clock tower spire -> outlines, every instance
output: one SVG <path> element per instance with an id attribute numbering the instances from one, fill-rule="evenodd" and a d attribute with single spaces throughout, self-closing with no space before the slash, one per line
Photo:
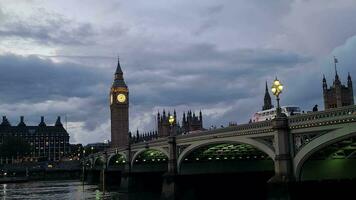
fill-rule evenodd
<path id="1" fill-rule="evenodd" d="M 110 99 L 111 121 L 111 147 L 125 147 L 128 145 L 129 139 L 129 91 L 123 77 L 123 73 L 121 68 L 119 58 L 117 67 L 112 85 L 110 92 Z"/>

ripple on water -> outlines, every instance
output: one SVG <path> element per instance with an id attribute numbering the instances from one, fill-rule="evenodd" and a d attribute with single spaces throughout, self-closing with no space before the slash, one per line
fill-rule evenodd
<path id="1" fill-rule="evenodd" d="M 78 181 L 41 181 L 37 182 L 18 183 L 4 184 L 0 184 L 0 194 L 1 200 L 31 199 L 42 200 L 62 200 L 71 199 L 75 200 L 90 199 L 118 199 L 118 193 L 114 192 L 106 192 L 104 196 L 103 193 L 99 191 L 97 185 L 84 185 Z"/>

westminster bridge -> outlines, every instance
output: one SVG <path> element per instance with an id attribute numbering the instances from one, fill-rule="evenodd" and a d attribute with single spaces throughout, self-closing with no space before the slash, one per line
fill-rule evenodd
<path id="1" fill-rule="evenodd" d="M 168 137 L 155 139 L 131 144 L 124 148 L 112 148 L 86 157 L 83 163 L 83 167 L 89 179 L 97 179 L 104 183 L 110 179 L 119 179 L 120 188 L 128 189 L 134 184 L 133 177 L 140 173 L 153 174 L 164 171 L 163 177 L 162 192 L 163 196 L 169 196 L 176 191 L 175 181 L 179 176 L 187 174 L 210 174 L 227 172 L 272 171 L 269 183 L 284 183 L 323 178 L 338 179 L 356 177 L 356 173 L 352 166 L 356 166 L 356 105 L 309 113 L 287 117 L 281 116 L 269 121 L 244 124 L 183 135 L 172 135 Z M 342 165 L 339 169 L 336 165 Z M 109 175 L 116 173 L 120 175 Z"/>

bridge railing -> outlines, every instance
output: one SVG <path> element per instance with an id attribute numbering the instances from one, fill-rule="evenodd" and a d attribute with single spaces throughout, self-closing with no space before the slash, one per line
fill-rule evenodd
<path id="1" fill-rule="evenodd" d="M 178 136 L 179 137 L 194 137 L 198 135 L 205 135 L 214 134 L 225 133 L 234 132 L 234 134 L 243 135 L 259 133 L 264 132 L 268 132 L 272 130 L 272 125 L 271 121 L 263 121 L 259 122 L 244 124 L 226 127 L 222 128 L 218 128 L 213 130 L 209 130 Z"/>
<path id="2" fill-rule="evenodd" d="M 311 112 L 306 114 L 298 115 L 293 116 L 289 117 L 289 126 L 292 128 L 299 128 L 307 126 L 319 126 L 327 124 L 340 123 L 354 121 L 356 118 L 356 105 L 351 105 L 353 106 L 347 106 L 339 108 L 324 110 L 326 111 Z"/>

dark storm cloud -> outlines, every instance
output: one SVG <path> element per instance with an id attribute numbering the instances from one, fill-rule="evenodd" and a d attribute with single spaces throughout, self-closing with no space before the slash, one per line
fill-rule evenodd
<path id="1" fill-rule="evenodd" d="M 109 84 L 109 79 L 110 75 L 97 68 L 86 67 L 70 63 L 55 63 L 47 59 L 42 59 L 35 56 L 25 57 L 8 54 L 9 55 L 0 55 L 0 67 L 1 71 L 0 76 L 0 84 L 1 98 L 0 102 L 9 102 L 13 103 L 20 102 L 40 102 L 46 100 L 54 100 L 63 99 L 69 97 L 79 97 L 83 98 L 97 94 L 107 93 L 107 91 L 99 90 L 102 84 Z"/>
<path id="2" fill-rule="evenodd" d="M 75 45 L 94 44 L 95 42 L 89 39 L 96 34 L 91 24 L 87 23 L 75 23 L 64 18 L 58 15 L 52 15 L 48 18 L 38 18 L 41 16 L 33 16 L 33 19 L 25 21 L 21 20 L 15 20 L 5 21 L 0 27 L 0 37 L 11 37 L 25 39 L 29 39 L 33 40 L 42 45 L 44 44 Z M 1 18 L 1 11 L 0 13 L 0 20 Z"/>
<path id="3" fill-rule="evenodd" d="M 135 57 L 131 63 L 139 67 L 146 68 L 157 68 L 169 70 L 173 73 L 185 73 L 188 68 L 191 71 L 196 71 L 202 73 L 208 72 L 210 74 L 209 68 L 220 72 L 223 66 L 225 70 L 233 68 L 237 70 L 244 70 L 244 67 L 249 66 L 257 67 L 259 69 L 267 67 L 292 67 L 297 63 L 302 63 L 309 62 L 312 58 L 295 53 L 283 50 L 273 49 L 243 49 L 219 50 L 216 45 L 207 43 L 203 43 L 199 44 L 195 44 L 177 49 L 166 49 L 156 52 L 151 50 L 134 52 L 132 57 Z M 248 70 L 255 70 L 255 68 L 251 68 Z"/>
<path id="4" fill-rule="evenodd" d="M 135 98 L 131 98 L 134 104 L 159 105 L 165 105 L 169 106 L 186 104 L 208 104 L 250 97 L 254 91 L 244 89 L 250 87 L 251 81 L 262 81 L 260 85 L 263 85 L 265 76 L 274 76 L 276 71 L 285 71 L 311 61 L 309 57 L 290 52 L 286 52 L 281 50 L 265 49 L 249 49 L 219 50 L 214 45 L 206 44 L 198 44 L 171 52 L 153 52 L 151 51 L 135 53 L 136 59 L 129 60 L 126 76 L 131 89 Z"/>

